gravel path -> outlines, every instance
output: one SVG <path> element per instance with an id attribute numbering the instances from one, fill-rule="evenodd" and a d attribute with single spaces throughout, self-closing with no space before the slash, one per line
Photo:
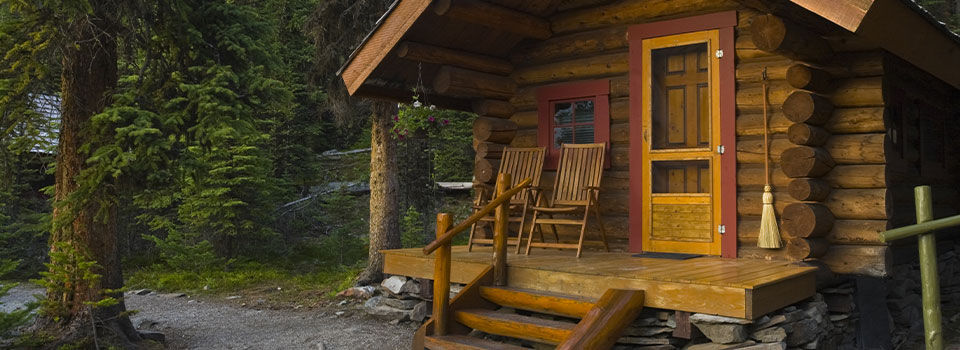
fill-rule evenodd
<path id="1" fill-rule="evenodd" d="M 168 349 L 360 349 L 409 349 L 416 326 L 411 324 L 391 324 L 386 321 L 372 318 L 357 310 L 324 308 L 304 310 L 258 310 L 241 306 L 230 301 L 204 300 L 153 293 L 143 296 L 130 294 L 126 295 L 127 309 L 140 311 L 131 318 L 135 326 L 147 330 L 157 331 L 165 334 Z M 20 286 L 2 300 L 6 304 L 1 308 L 7 308 L 32 299 L 31 294 L 43 292 L 35 286 Z M 337 311 L 343 311 L 342 315 L 336 316 Z"/>

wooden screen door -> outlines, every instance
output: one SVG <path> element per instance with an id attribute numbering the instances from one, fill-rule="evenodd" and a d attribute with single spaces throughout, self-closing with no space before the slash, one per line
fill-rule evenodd
<path id="1" fill-rule="evenodd" d="M 641 143 L 643 165 L 642 245 L 644 251 L 721 255 L 720 226 L 720 194 L 719 147 L 720 133 L 718 30 L 711 30 L 642 40 L 642 67 L 643 71 L 642 112 L 643 139 Z"/>

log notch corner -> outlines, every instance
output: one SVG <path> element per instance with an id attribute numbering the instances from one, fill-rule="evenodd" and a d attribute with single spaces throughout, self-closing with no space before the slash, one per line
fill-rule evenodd
<path id="1" fill-rule="evenodd" d="M 794 90 L 782 104 L 783 114 L 793 123 L 788 130 L 788 138 L 795 146 L 784 151 L 781 156 L 781 169 L 786 176 L 792 179 L 788 187 L 788 192 L 793 199 L 800 202 L 790 204 L 784 208 L 781 217 L 786 243 L 786 258 L 793 260 L 821 259 L 827 252 L 829 244 L 825 237 L 833 228 L 835 217 L 824 203 L 832 189 L 830 183 L 820 178 L 832 170 L 835 164 L 829 152 L 822 147 L 832 135 L 822 127 L 831 119 L 834 108 L 829 96 L 833 87 L 833 78 L 825 70 L 818 68 L 817 63 L 826 61 L 833 57 L 833 51 L 825 39 L 806 29 L 785 19 L 768 14 L 754 18 L 750 30 L 755 45 L 758 49 L 792 59 L 797 62 L 787 70 L 786 81 Z"/>

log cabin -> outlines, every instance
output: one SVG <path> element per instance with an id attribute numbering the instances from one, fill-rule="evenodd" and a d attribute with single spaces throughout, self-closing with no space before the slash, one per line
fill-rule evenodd
<path id="1" fill-rule="evenodd" d="M 912 191 L 915 185 L 933 185 L 936 217 L 956 214 L 960 198 L 960 153 L 949 151 L 960 146 L 960 104 L 960 38 L 910 0 L 397 0 L 338 73 L 352 96 L 409 102 L 411 88 L 419 87 L 427 100 L 442 107 L 477 113 L 474 131 L 476 155 L 475 182 L 493 184 L 504 147 L 547 147 L 543 184 L 553 183 L 561 143 L 604 143 L 608 145 L 599 201 L 612 251 L 590 250 L 577 259 L 572 252 L 544 249 L 528 255 L 507 255 L 493 273 L 489 252 L 442 246 L 431 257 L 419 249 L 385 251 L 385 273 L 468 285 L 452 302 L 435 294 L 433 319 L 420 329 L 414 348 L 454 348 L 458 341 L 483 349 L 487 345 L 461 337 L 471 329 L 567 348 L 608 348 L 640 307 L 672 311 L 680 321 L 695 312 L 752 321 L 808 298 L 842 280 L 856 280 L 856 307 L 883 320 L 862 319 L 855 332 L 863 349 L 888 333 L 885 294 L 874 292 L 896 277 L 895 267 L 916 261 L 915 245 L 881 243 L 879 232 L 915 222 Z M 758 249 L 766 160 L 769 164 L 776 211 L 784 248 Z M 558 325 L 521 316 L 503 318 L 485 311 L 500 305 L 581 319 L 573 325 Z M 632 255 L 639 252 L 692 253 L 702 257 L 686 260 L 649 259 Z M 577 232 L 560 230 L 560 240 L 575 240 Z M 557 118 L 561 110 L 579 117 Z"/>

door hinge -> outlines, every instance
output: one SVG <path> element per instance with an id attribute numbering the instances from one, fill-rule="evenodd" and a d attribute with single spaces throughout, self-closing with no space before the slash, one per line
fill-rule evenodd
<path id="1" fill-rule="evenodd" d="M 718 145 L 717 148 L 717 153 L 721 155 L 723 155 L 725 152 L 725 146 L 721 145 Z"/>
<path id="2" fill-rule="evenodd" d="M 726 229 L 725 225 L 718 225 L 718 231 L 721 235 L 725 234 L 726 230 Z"/>
<path id="3" fill-rule="evenodd" d="M 716 58 L 720 59 L 723 58 L 724 54 L 724 51 L 721 49 L 717 49 L 715 53 Z"/>

